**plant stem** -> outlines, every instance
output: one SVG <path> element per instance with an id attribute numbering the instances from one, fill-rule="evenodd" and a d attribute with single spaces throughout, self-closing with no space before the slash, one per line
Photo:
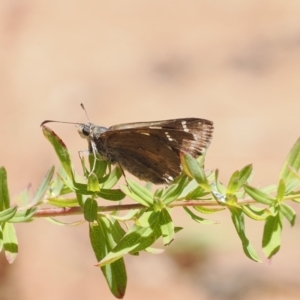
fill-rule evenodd
<path id="1" fill-rule="evenodd" d="M 82 208 L 78 206 L 79 207 L 75 207 L 59 208 L 57 207 L 53 208 L 39 208 L 35 213 L 34 217 L 38 218 L 47 217 L 57 217 L 62 216 L 79 215 L 83 214 Z M 168 207 L 172 208 L 173 207 L 177 207 L 200 206 L 204 206 L 224 207 L 215 201 L 200 200 L 198 201 L 184 201 L 171 203 Z M 98 212 L 103 212 L 120 211 L 134 209 L 141 209 L 146 207 L 141 204 L 121 204 L 123 205 L 118 205 L 98 206 Z M 237 203 L 244 205 L 254 203 L 256 202 L 253 200 L 244 199 L 246 200 L 241 200 Z"/>

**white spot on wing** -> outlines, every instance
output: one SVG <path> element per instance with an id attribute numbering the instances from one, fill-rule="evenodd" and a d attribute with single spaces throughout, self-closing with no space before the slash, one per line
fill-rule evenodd
<path id="1" fill-rule="evenodd" d="M 183 128 L 183 131 L 188 132 L 189 132 L 189 128 L 188 130 L 186 123 L 188 123 L 186 121 L 182 121 L 181 123 Z"/>
<path id="2" fill-rule="evenodd" d="M 165 134 L 169 141 L 173 141 L 173 140 L 167 131 L 166 133 L 165 131 Z"/>

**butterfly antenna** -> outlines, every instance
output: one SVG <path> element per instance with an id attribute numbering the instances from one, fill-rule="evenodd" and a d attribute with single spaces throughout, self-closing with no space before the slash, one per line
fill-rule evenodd
<path id="1" fill-rule="evenodd" d="M 85 108 L 83 103 L 80 104 L 81 107 L 84 111 L 86 115 L 88 122 L 91 123 L 87 112 Z"/>
<path id="2" fill-rule="evenodd" d="M 60 121 L 52 120 L 46 120 L 44 121 L 39 125 L 42 126 L 47 123 L 52 123 L 50 122 L 54 123 L 58 123 L 73 124 L 78 125 L 81 123 L 73 122 Z"/>

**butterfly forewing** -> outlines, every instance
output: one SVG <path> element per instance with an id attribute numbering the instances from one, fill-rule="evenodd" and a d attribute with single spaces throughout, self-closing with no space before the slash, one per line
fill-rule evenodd
<path id="1" fill-rule="evenodd" d="M 131 123 L 112 126 L 95 141 L 98 149 L 105 147 L 106 152 L 110 154 L 112 161 L 116 161 L 125 169 L 140 179 L 157 183 L 169 182 L 179 174 L 181 170 L 179 155 L 181 151 L 189 153 L 195 157 L 201 155 L 208 146 L 212 137 L 213 126 L 213 122 L 203 119 L 190 118 L 186 119 L 176 119 L 163 121 Z"/>

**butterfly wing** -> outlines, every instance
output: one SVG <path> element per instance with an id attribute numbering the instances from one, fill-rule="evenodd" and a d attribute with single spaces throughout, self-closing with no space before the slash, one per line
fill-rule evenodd
<path id="1" fill-rule="evenodd" d="M 213 122 L 203 119 L 190 118 L 188 119 L 176 119 L 163 121 L 132 123 L 118 125 L 110 127 L 107 131 L 102 134 L 98 142 L 105 143 L 105 147 L 112 157 L 116 161 L 125 169 L 140 179 L 157 183 L 168 182 L 180 174 L 181 168 L 179 155 L 181 151 L 189 153 L 195 157 L 201 155 L 208 146 L 212 137 L 213 126 Z"/>

